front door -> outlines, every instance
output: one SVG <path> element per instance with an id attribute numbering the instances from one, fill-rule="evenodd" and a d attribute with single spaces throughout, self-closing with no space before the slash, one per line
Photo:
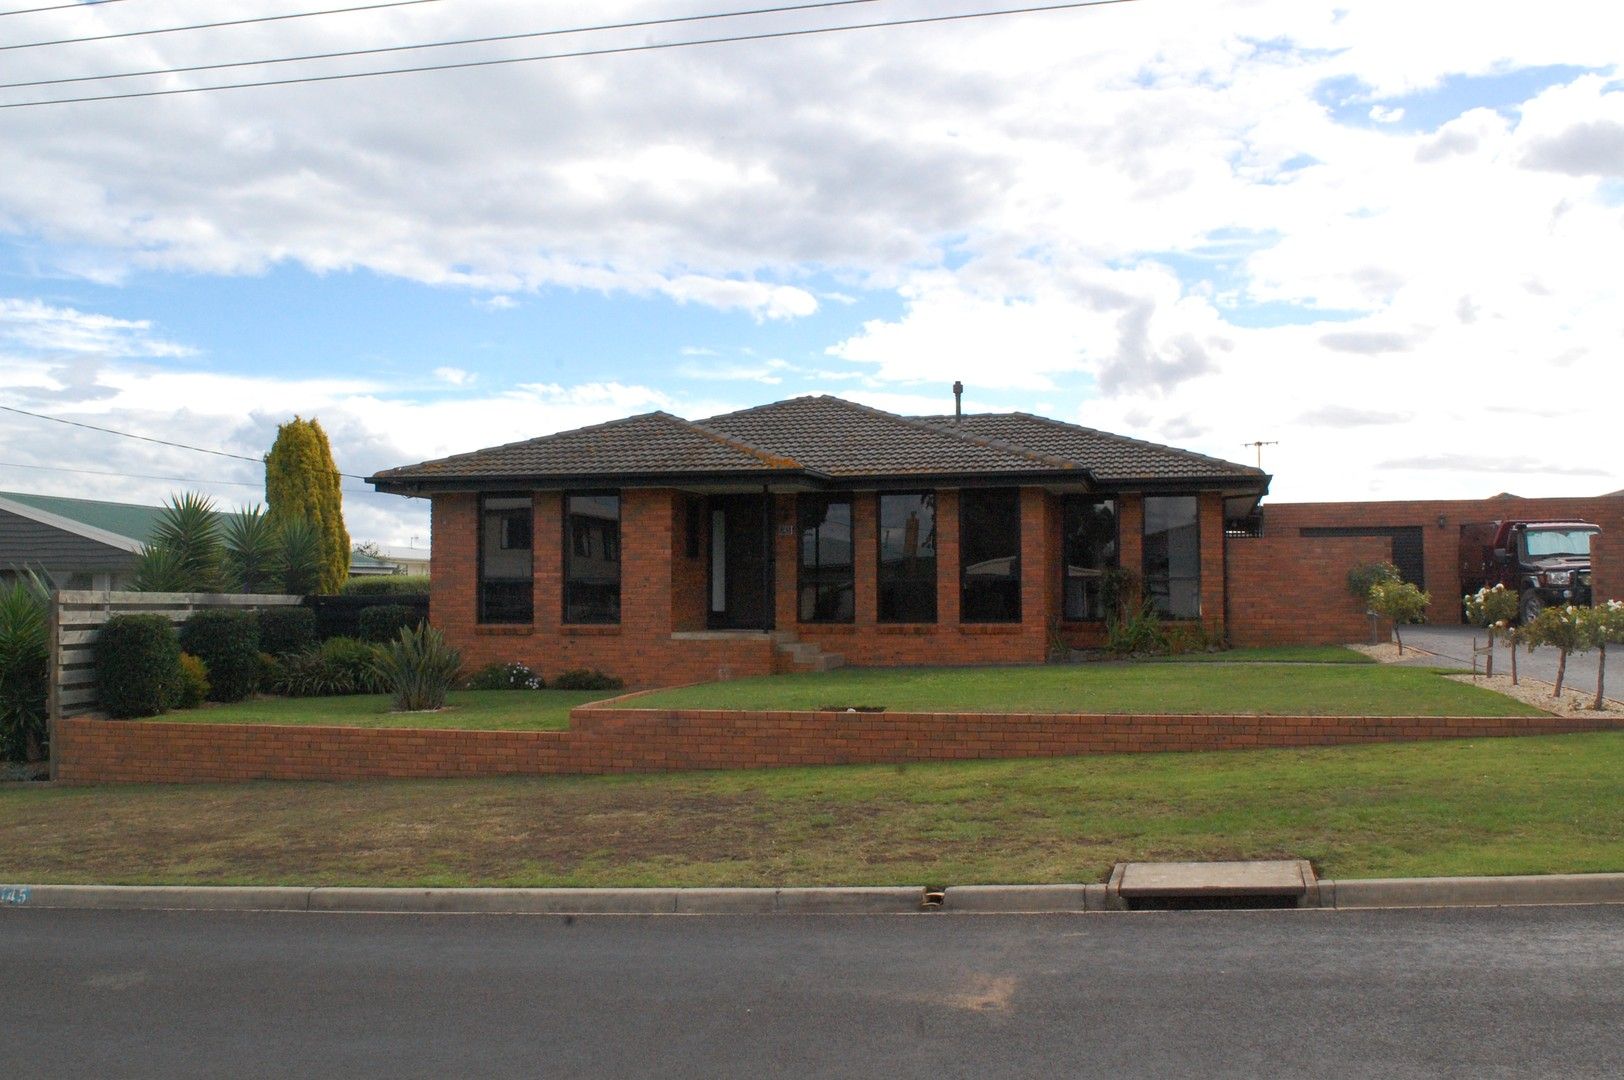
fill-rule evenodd
<path id="1" fill-rule="evenodd" d="M 718 629 L 771 629 L 773 619 L 773 549 L 767 497 L 760 495 L 713 496 L 709 501 L 709 626 Z"/>

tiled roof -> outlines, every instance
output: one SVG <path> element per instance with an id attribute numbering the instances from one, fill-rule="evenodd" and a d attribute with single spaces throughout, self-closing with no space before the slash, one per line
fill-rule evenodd
<path id="1" fill-rule="evenodd" d="M 1264 479 L 1262 471 L 1185 451 L 1020 413 L 971 415 L 955 423 L 951 417 L 904 417 L 827 395 L 801 397 L 691 422 L 660 411 L 381 472 L 371 479 L 382 486 L 417 483 L 601 478 L 608 484 L 628 476 L 760 476 L 766 472 L 797 472 L 815 478 L 999 477 L 1072 475 L 1100 480 Z"/>
<path id="2" fill-rule="evenodd" d="M 964 415 L 956 424 L 952 416 L 920 417 L 916 419 L 941 427 L 957 427 L 972 434 L 999 439 L 1077 462 L 1100 481 L 1205 479 L 1228 478 L 1261 479 L 1265 474 L 1259 469 L 1155 443 L 1143 441 L 1030 414 L 1015 412 Z"/>
<path id="3" fill-rule="evenodd" d="M 701 420 L 699 426 L 782 452 L 808 468 L 830 476 L 967 475 L 982 473 L 999 474 L 1076 468 L 1076 463 L 979 434 L 954 431 L 826 395 L 797 398 Z"/>
<path id="4" fill-rule="evenodd" d="M 383 471 L 375 475 L 378 481 L 442 479 L 647 474 L 749 472 L 797 467 L 795 462 L 750 446 L 661 411 Z"/>

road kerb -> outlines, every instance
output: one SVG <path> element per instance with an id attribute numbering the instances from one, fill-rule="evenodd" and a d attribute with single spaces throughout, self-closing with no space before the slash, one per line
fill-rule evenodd
<path id="1" fill-rule="evenodd" d="M 804 888 L 588 889 L 145 886 L 0 884 L 0 911 L 10 908 L 112 910 L 290 911 L 402 913 L 577 914 L 893 914 L 921 912 L 926 894 L 924 886 Z M 1343 910 L 1398 908 L 1624 904 L 1624 873 L 1498 877 L 1321 880 L 1306 906 Z M 1106 884 L 949 886 L 940 910 L 945 913 L 1074 913 L 1111 911 L 1117 906 Z"/>
<path id="2" fill-rule="evenodd" d="M 1320 882 L 1320 906 L 1346 910 L 1368 908 L 1504 906 L 1624 903 L 1624 873 L 1520 876 L 1388 879 L 1360 879 Z"/>

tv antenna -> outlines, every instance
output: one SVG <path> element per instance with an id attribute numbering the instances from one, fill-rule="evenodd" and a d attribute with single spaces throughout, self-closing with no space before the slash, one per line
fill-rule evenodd
<path id="1" fill-rule="evenodd" d="M 1262 469 L 1262 448 L 1266 446 L 1279 445 L 1278 441 L 1267 441 L 1258 440 L 1241 444 L 1244 446 L 1255 448 L 1257 456 L 1257 468 Z"/>

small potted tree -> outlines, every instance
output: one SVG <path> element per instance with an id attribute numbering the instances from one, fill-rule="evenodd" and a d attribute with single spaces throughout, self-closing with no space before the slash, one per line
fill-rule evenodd
<path id="1" fill-rule="evenodd" d="M 1430 595 L 1408 582 L 1393 580 L 1383 580 L 1371 586 L 1369 594 L 1369 605 L 1372 612 L 1391 621 L 1394 627 L 1394 637 L 1402 657 L 1403 647 L 1400 625 L 1423 622 L 1425 609 L 1430 602 Z"/>

